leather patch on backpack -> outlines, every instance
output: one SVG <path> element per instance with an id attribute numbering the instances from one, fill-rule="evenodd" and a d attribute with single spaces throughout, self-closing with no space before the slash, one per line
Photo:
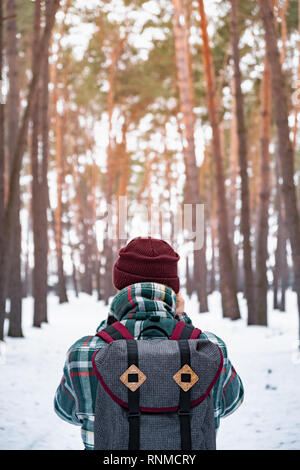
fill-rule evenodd
<path id="1" fill-rule="evenodd" d="M 174 381 L 178 384 L 181 389 L 186 392 L 192 388 L 199 379 L 198 375 L 193 371 L 189 365 L 185 364 L 173 377 Z"/>
<path id="2" fill-rule="evenodd" d="M 120 377 L 121 382 L 129 389 L 133 392 L 137 390 L 145 381 L 147 377 L 146 376 L 138 367 L 133 364 L 123 373 Z"/>

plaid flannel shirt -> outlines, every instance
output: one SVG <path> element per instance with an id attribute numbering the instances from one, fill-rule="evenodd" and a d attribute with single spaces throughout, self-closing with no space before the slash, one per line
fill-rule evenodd
<path id="1" fill-rule="evenodd" d="M 73 344 L 67 353 L 62 379 L 55 395 L 54 408 L 59 417 L 70 423 L 81 426 L 81 435 L 86 450 L 94 450 L 94 423 L 96 394 L 98 383 L 92 365 L 92 357 L 95 351 L 108 345 L 98 336 L 84 336 Z M 166 330 L 170 335 L 174 326 L 174 318 L 181 321 L 191 324 L 190 318 L 184 313 L 179 315 L 175 314 L 176 296 L 170 289 L 155 283 L 147 283 L 148 289 L 152 297 L 150 302 L 141 296 L 140 285 L 134 285 L 132 289 L 124 289 L 116 296 L 119 300 L 118 313 L 126 311 L 125 317 L 120 319 L 114 310 L 114 301 L 107 320 L 103 321 L 97 329 L 99 331 L 105 328 L 112 322 L 112 318 L 122 322 L 129 330 L 136 339 L 149 320 L 140 316 L 138 306 L 142 301 L 144 310 L 150 310 L 162 318 L 160 325 L 164 324 Z M 202 332 L 200 338 L 209 340 L 218 345 L 223 353 L 224 361 L 222 371 L 212 391 L 213 395 L 215 423 L 217 429 L 220 424 L 220 418 L 229 415 L 239 407 L 243 400 L 244 392 L 242 382 L 228 358 L 226 346 L 222 340 L 212 333 L 208 332 Z M 162 308 L 162 301 L 165 305 L 166 298 L 169 309 Z M 141 339 L 149 338 L 149 330 L 145 336 L 142 332 Z M 132 308 L 126 310 L 127 300 Z M 154 329 L 150 338 L 155 338 Z"/>

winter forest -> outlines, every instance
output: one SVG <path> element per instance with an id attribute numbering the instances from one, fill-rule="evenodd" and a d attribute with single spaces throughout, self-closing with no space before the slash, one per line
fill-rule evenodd
<path id="1" fill-rule="evenodd" d="M 218 449 L 300 449 L 300 182 L 300 0 L 285 0 L 0 0 L 0 389 L 0 449 L 80 449 L 80 429 L 57 419 L 53 410 L 53 395 L 61 377 L 66 351 L 77 338 L 93 333 L 109 311 L 110 299 L 116 294 L 111 274 L 119 249 L 135 236 L 151 236 L 166 239 L 180 255 L 180 280 L 186 311 L 199 328 L 212 331 L 226 340 L 228 351 L 245 385 L 245 401 L 236 414 L 223 420 L 217 439 Z M 195 226 L 179 230 L 185 205 L 202 205 L 201 249 L 190 234 Z"/>

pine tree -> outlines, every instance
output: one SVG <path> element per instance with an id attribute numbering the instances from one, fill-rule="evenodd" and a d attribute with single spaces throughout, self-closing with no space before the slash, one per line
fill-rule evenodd
<path id="1" fill-rule="evenodd" d="M 216 95 L 214 71 L 211 52 L 207 30 L 207 22 L 205 13 L 203 0 L 199 0 L 200 25 L 203 43 L 202 48 L 204 66 L 205 72 L 206 88 L 209 116 L 213 134 L 213 156 L 215 167 L 215 172 L 217 191 L 217 203 L 218 225 L 220 277 L 220 286 L 222 297 L 222 301 L 223 315 L 235 319 L 240 318 L 239 306 L 237 296 L 236 280 L 233 263 L 230 243 L 228 235 L 228 219 L 225 189 L 223 162 L 221 151 L 219 123 L 216 106 Z"/>
<path id="2" fill-rule="evenodd" d="M 236 105 L 238 140 L 238 148 L 240 172 L 241 184 L 241 232 L 243 239 L 243 252 L 244 274 L 244 289 L 247 301 L 248 311 L 248 324 L 255 324 L 255 299 L 253 274 L 252 265 L 252 253 L 250 239 L 250 218 L 249 195 L 247 143 L 246 129 L 244 119 L 244 107 L 243 96 L 241 86 L 240 58 L 239 47 L 238 24 L 237 11 L 237 0 L 231 0 L 231 32 L 232 50 L 234 66 L 235 99 Z"/>
<path id="3" fill-rule="evenodd" d="M 294 162 L 292 145 L 289 136 L 288 114 L 284 83 L 276 35 L 272 5 L 270 0 L 259 0 L 261 14 L 265 31 L 265 37 L 267 53 L 270 69 L 275 122 L 278 136 L 278 140 L 280 161 L 280 170 L 282 178 L 282 191 L 285 209 L 285 214 L 288 233 L 291 245 L 294 274 L 294 283 L 298 301 L 298 311 L 300 316 L 300 223 L 297 205 L 296 191 L 294 183 Z M 299 323 L 299 336 L 300 334 L 300 321 Z"/>

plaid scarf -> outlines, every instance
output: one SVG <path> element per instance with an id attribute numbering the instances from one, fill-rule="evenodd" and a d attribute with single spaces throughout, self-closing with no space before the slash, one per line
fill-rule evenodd
<path id="1" fill-rule="evenodd" d="M 144 282 L 131 285 L 123 289 L 113 298 L 107 320 L 101 323 L 97 330 L 100 331 L 108 325 L 118 321 L 122 322 L 129 330 L 133 335 L 137 336 L 137 326 L 141 330 L 146 327 L 159 322 L 160 326 L 163 327 L 168 334 L 172 333 L 174 326 L 174 319 L 184 321 L 191 325 L 191 319 L 184 313 L 176 313 L 176 304 L 177 300 L 175 292 L 167 286 L 158 283 L 150 282 Z M 156 332 L 150 333 L 146 336 L 151 336 L 157 334 Z"/>

